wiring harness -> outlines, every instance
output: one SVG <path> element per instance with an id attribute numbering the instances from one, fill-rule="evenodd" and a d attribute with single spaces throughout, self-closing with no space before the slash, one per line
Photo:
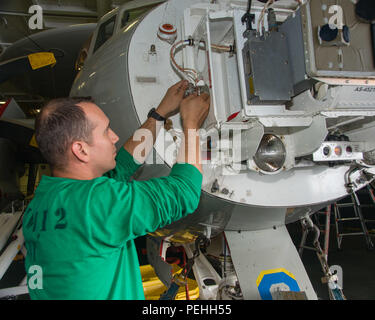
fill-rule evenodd
<path id="1" fill-rule="evenodd" d="M 177 42 L 171 47 L 170 54 L 170 58 L 172 65 L 180 74 L 183 78 L 191 83 L 196 86 L 200 79 L 198 73 L 195 69 L 189 68 L 184 68 L 177 63 L 175 57 L 176 52 L 179 48 L 183 48 L 187 46 L 195 46 L 195 40 L 191 38 L 185 40 L 181 40 Z M 235 53 L 235 46 L 233 45 L 228 46 L 212 44 L 210 48 L 217 51 L 224 52 Z M 198 45 L 205 45 L 204 41 L 200 41 Z"/>

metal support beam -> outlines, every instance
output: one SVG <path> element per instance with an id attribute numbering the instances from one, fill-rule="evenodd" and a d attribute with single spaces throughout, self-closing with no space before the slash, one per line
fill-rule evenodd
<path id="1" fill-rule="evenodd" d="M 112 10 L 112 1 L 110 0 L 97 0 L 97 7 L 98 19 L 99 19 L 103 16 L 108 12 Z"/>
<path id="2" fill-rule="evenodd" d="M 275 228 L 253 231 L 225 231 L 225 235 L 228 242 L 228 246 L 244 299 L 246 300 L 273 299 L 273 295 L 279 291 L 296 292 L 305 293 L 307 299 L 312 300 L 316 300 L 317 296 L 309 279 L 303 264 L 285 226 L 280 226 Z"/>

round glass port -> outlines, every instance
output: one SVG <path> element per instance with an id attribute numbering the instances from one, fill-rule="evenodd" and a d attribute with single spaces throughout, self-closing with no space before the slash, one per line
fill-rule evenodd
<path id="1" fill-rule="evenodd" d="M 331 150 L 329 146 L 327 146 L 323 148 L 323 153 L 326 157 L 327 156 L 329 155 Z"/>
<path id="2" fill-rule="evenodd" d="M 334 150 L 334 151 L 337 156 L 341 156 L 342 154 L 342 148 L 340 146 L 336 146 Z"/>
<path id="3" fill-rule="evenodd" d="M 269 134 L 265 134 L 262 139 L 258 148 L 257 152 L 254 157 L 254 160 L 257 166 L 262 170 L 266 172 L 275 172 L 281 169 L 285 163 L 286 157 L 286 149 L 281 139 L 275 135 Z"/>

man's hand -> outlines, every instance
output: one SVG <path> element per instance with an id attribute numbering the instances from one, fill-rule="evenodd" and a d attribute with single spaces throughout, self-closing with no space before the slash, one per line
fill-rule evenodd
<path id="1" fill-rule="evenodd" d="M 177 162 L 182 163 L 188 163 L 194 166 L 202 173 L 200 142 L 199 130 L 207 116 L 209 112 L 210 104 L 210 96 L 205 93 L 197 97 L 197 94 L 191 95 L 186 98 L 181 102 L 180 109 L 180 113 L 183 124 L 184 133 L 179 152 L 177 156 Z"/>
<path id="2" fill-rule="evenodd" d="M 191 95 L 184 99 L 181 103 L 180 109 L 180 113 L 183 124 L 184 129 L 200 129 L 209 112 L 210 106 L 210 96 L 204 92 L 202 95 L 198 96 L 195 94 Z"/>
<path id="3" fill-rule="evenodd" d="M 177 112 L 179 107 L 183 124 L 184 134 L 186 137 L 178 155 L 178 162 L 182 162 L 189 163 L 197 167 L 201 173 L 202 169 L 200 162 L 200 152 L 199 135 L 194 131 L 201 127 L 209 112 L 210 104 L 210 97 L 207 93 L 199 96 L 196 94 L 183 98 L 185 92 L 188 86 L 188 81 L 181 81 L 169 88 L 167 92 L 159 106 L 156 110 L 160 115 L 166 118 Z M 124 147 L 139 163 L 143 163 L 147 157 L 152 148 L 161 126 L 157 126 L 155 119 L 149 117 L 136 133 L 125 142 Z M 193 137 L 189 138 L 189 129 L 192 129 Z M 143 135 L 144 130 L 152 135 Z M 137 138 L 134 137 L 137 133 Z"/>
<path id="4" fill-rule="evenodd" d="M 170 87 L 156 110 L 157 113 L 166 118 L 167 118 L 174 114 L 178 109 L 183 98 L 185 92 L 188 87 L 188 81 L 184 80 L 183 80 Z"/>

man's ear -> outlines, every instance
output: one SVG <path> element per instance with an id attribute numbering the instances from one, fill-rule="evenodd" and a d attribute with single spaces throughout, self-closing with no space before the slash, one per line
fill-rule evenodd
<path id="1" fill-rule="evenodd" d="M 72 143 L 71 150 L 76 159 L 81 162 L 87 163 L 89 160 L 89 152 L 87 143 L 86 143 L 82 141 L 76 141 Z"/>

